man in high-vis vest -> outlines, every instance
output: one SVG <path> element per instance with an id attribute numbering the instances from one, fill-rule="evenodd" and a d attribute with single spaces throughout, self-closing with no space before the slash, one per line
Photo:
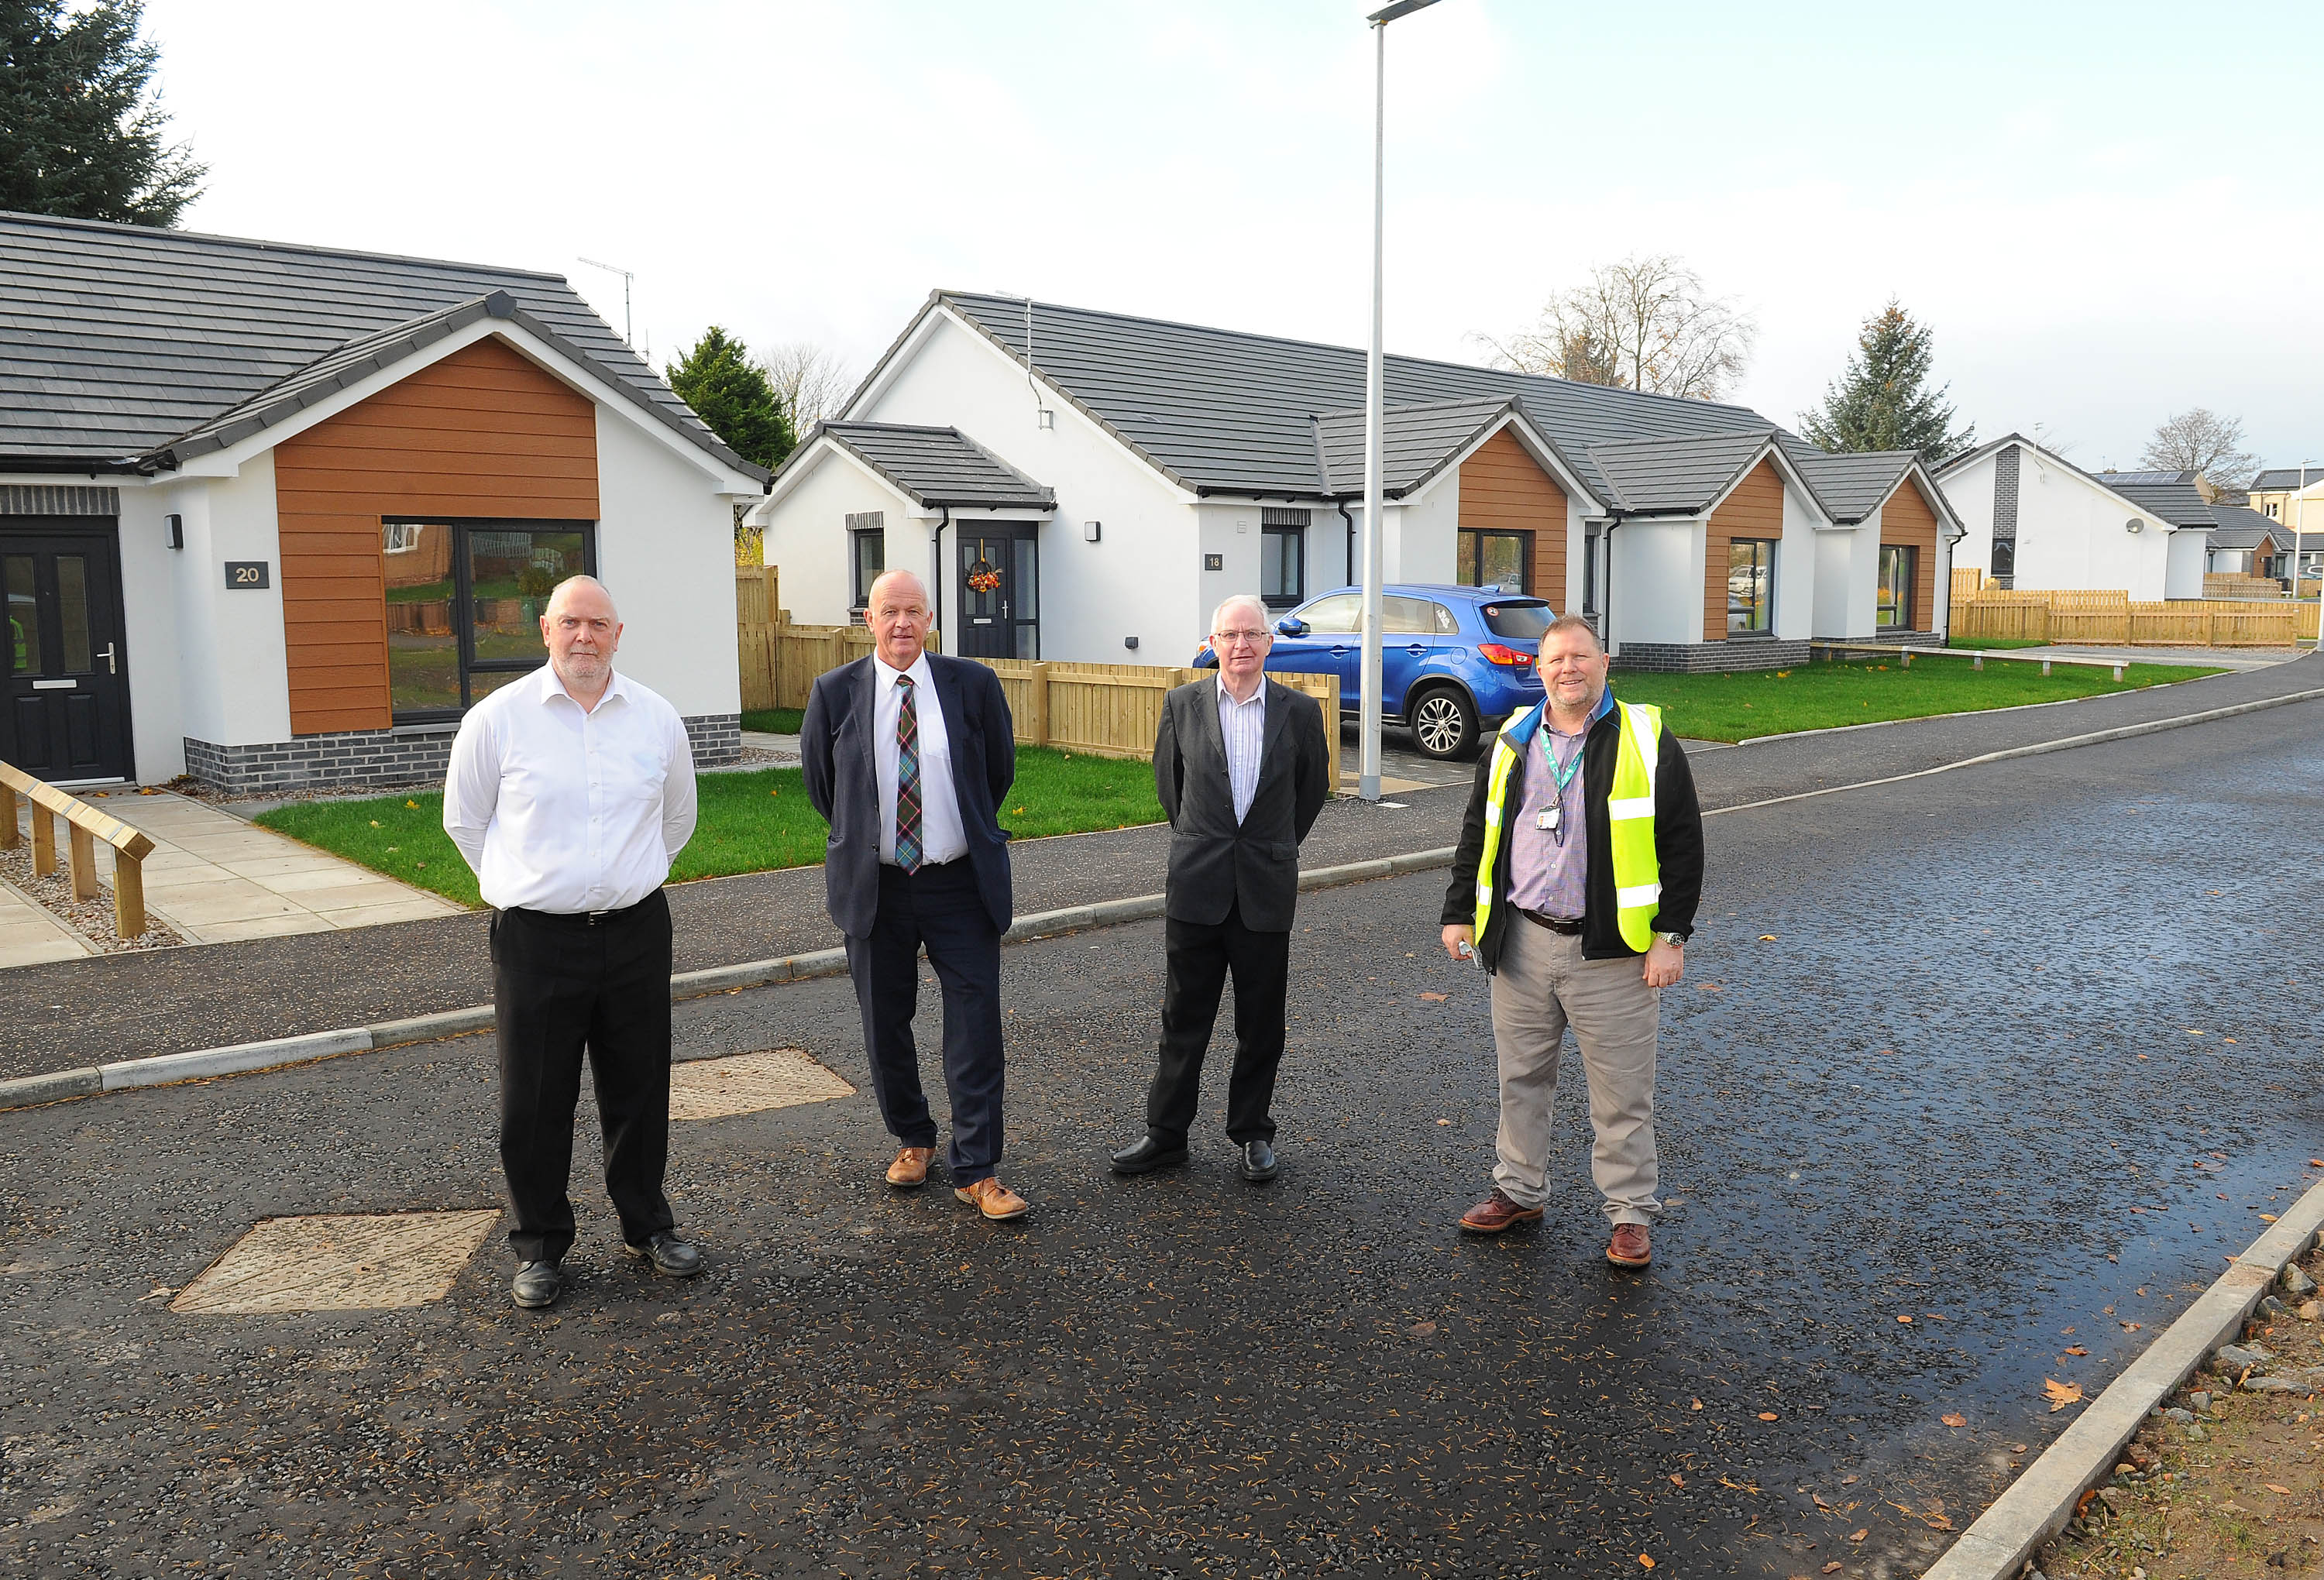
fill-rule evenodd
<path id="1" fill-rule="evenodd" d="M 1647 1224 L 1660 1209 L 1653 1116 L 1660 989 L 1677 984 L 1702 884 L 1702 820 L 1686 758 L 1654 707 L 1618 703 L 1607 688 L 1608 658 L 1588 621 L 1570 614 L 1551 622 L 1537 649 L 1546 702 L 1509 719 L 1480 761 L 1442 916 L 1443 945 L 1455 960 L 1477 959 L 1490 974 L 1500 1109 L 1493 1191 L 1460 1220 L 1463 1231 L 1491 1235 L 1543 1217 L 1550 1121 L 1563 1032 L 1573 1029 L 1586 1073 L 1593 1128 L 1592 1176 L 1613 1228 L 1606 1256 L 1619 1267 L 1646 1267 L 1652 1258 Z"/>

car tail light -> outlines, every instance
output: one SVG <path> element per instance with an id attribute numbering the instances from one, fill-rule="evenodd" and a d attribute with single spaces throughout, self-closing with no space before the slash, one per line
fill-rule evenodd
<path id="1" fill-rule="evenodd" d="M 1495 642 L 1481 643 L 1478 650 L 1489 662 L 1504 666 L 1531 666 L 1535 659 L 1532 654 Z"/>

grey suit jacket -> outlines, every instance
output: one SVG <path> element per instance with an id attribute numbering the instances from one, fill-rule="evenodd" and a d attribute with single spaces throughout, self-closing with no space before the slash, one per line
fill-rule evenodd
<path id="1" fill-rule="evenodd" d="M 1333 789 L 1333 754 L 1327 746 L 1321 709 L 1312 697 L 1267 679 L 1267 714 L 1259 778 L 1249 813 L 1238 825 L 1218 711 L 1219 679 L 1215 675 L 1169 692 L 1159 721 L 1154 759 L 1157 793 L 1174 831 L 1166 881 L 1166 914 L 1174 919 L 1215 925 L 1239 905 L 1241 923 L 1254 931 L 1289 931 L 1297 893 L 1298 850 Z"/>

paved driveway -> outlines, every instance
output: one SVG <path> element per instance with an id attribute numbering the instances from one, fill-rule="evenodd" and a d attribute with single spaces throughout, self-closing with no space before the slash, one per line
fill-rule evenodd
<path id="1" fill-rule="evenodd" d="M 7 1337 L 0 1357 L 0 1557 L 31 1573 L 1019 1575 L 1765 1575 L 1914 1574 L 2071 1416 L 2044 1410 L 2045 1375 L 2099 1389 L 2301 1182 L 2319 1133 L 2312 884 L 2252 854 L 2315 817 L 2324 703 L 2193 729 L 1711 820 L 1714 874 L 1687 985 L 1669 996 L 1661 1099 L 1668 1214 L 1651 1274 L 1616 1275 L 1602 1261 L 1573 1082 L 1560 1100 L 1559 1197 L 1538 1229 L 1496 1242 L 1462 1241 L 1450 1219 L 1482 1190 L 1494 1120 L 1483 981 L 1433 953 L 1441 874 L 1319 893 L 1302 905 L 1278 1185 L 1242 1187 L 1215 1133 L 1184 1175 L 1116 1181 L 1102 1160 L 1132 1132 L 1155 1037 L 1159 931 L 1120 928 L 1006 951 L 1012 1140 L 1006 1172 L 1038 1206 L 1029 1223 L 988 1226 L 937 1192 L 899 1198 L 876 1183 L 887 1148 L 868 1096 L 681 1126 L 672 1187 L 714 1269 L 696 1284 L 655 1283 L 622 1263 L 582 1145 L 580 1289 L 546 1319 L 511 1309 L 497 1245 L 470 1261 L 441 1304 L 398 1313 L 187 1317 L 169 1298 L 264 1216 L 493 1206 L 489 1042 L 481 1038 L 0 1116 Z M 687 1053 L 802 1046 L 861 1089 L 863 1055 L 842 981 L 696 1000 L 680 1010 Z"/>

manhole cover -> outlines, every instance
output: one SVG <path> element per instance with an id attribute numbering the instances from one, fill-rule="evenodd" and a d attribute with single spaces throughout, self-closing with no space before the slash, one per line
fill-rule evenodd
<path id="1" fill-rule="evenodd" d="M 853 1095 L 854 1089 L 833 1071 L 798 1049 L 779 1049 L 674 1064 L 671 1076 L 670 1115 L 674 1120 L 700 1120 L 834 1099 Z"/>
<path id="2" fill-rule="evenodd" d="M 227 1314 L 414 1308 L 440 1300 L 502 1215 L 497 1209 L 384 1215 L 293 1217 L 263 1220 L 171 1301 L 171 1309 L 181 1313 Z"/>

